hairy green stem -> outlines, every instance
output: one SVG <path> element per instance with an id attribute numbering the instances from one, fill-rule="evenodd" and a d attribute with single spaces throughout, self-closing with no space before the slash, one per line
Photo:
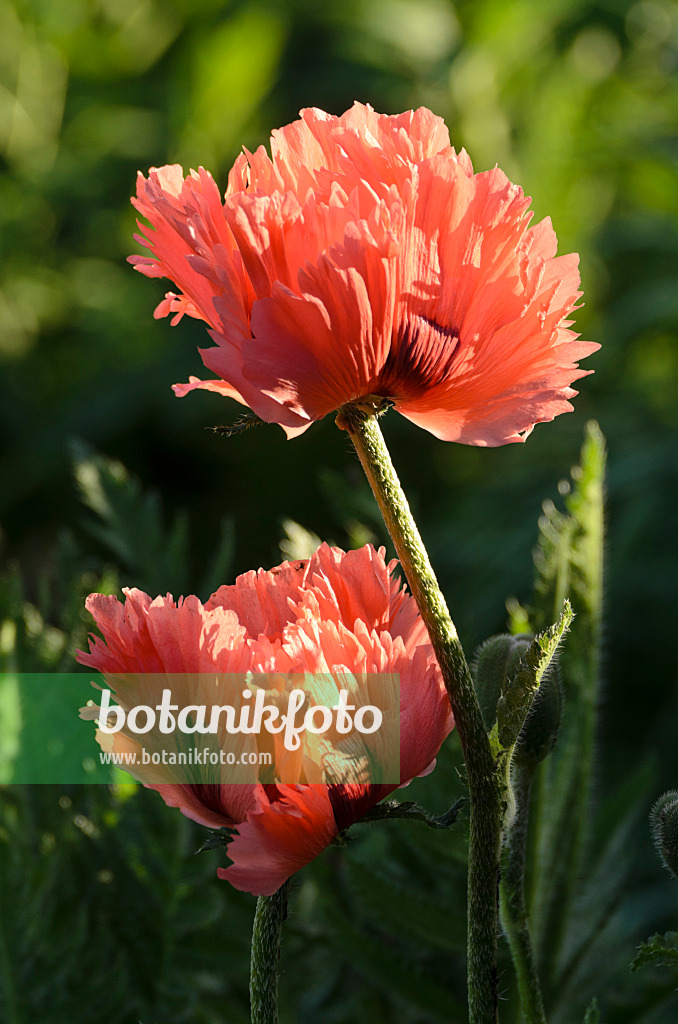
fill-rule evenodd
<path id="1" fill-rule="evenodd" d="M 466 764 L 470 801 L 469 869 L 468 878 L 468 978 L 469 1024 L 494 1024 L 497 1020 L 497 974 L 496 963 L 498 912 L 497 884 L 503 811 L 503 785 L 497 771 L 473 683 L 459 638 L 389 455 L 376 417 L 349 405 L 340 410 L 337 424 L 348 431 L 374 494 L 427 629 L 447 688 Z"/>
<path id="2" fill-rule="evenodd" d="M 513 779 L 513 791 L 515 802 L 515 815 L 505 842 L 501 865 L 500 902 L 501 922 L 509 944 L 516 974 L 522 1010 L 526 1024 L 546 1024 L 546 1020 L 537 970 L 531 942 L 525 896 L 525 874 L 530 794 L 535 767 L 520 767 L 515 771 Z"/>
<path id="3" fill-rule="evenodd" d="M 251 1024 L 278 1024 L 278 965 L 282 924 L 286 917 L 289 881 L 272 895 L 258 897 L 255 914 L 252 938 L 250 984 Z"/>

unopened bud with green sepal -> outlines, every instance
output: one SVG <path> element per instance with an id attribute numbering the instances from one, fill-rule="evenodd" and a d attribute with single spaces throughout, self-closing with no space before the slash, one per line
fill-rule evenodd
<path id="1" fill-rule="evenodd" d="M 479 703 L 487 731 L 491 730 L 496 720 L 497 705 L 507 681 L 513 674 L 530 638 L 520 635 L 501 634 L 489 638 L 477 649 L 472 665 L 472 671 Z"/>
<path id="2" fill-rule="evenodd" d="M 650 820 L 656 849 L 664 865 L 674 877 L 678 877 L 678 791 L 674 790 L 667 792 L 660 797 L 654 805 L 650 814 Z"/>

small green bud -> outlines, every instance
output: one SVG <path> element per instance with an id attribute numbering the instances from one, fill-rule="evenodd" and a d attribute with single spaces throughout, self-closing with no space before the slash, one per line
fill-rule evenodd
<path id="1" fill-rule="evenodd" d="M 471 667 L 482 715 L 488 732 L 492 729 L 496 719 L 497 704 L 507 681 L 513 673 L 524 651 L 529 644 L 529 639 L 524 635 L 514 636 L 507 633 L 488 638 L 477 650 Z"/>
<path id="2" fill-rule="evenodd" d="M 674 790 L 667 792 L 660 797 L 654 805 L 650 814 L 650 820 L 655 846 L 662 862 L 672 875 L 678 878 L 678 791 Z"/>
<path id="3" fill-rule="evenodd" d="M 521 658 L 532 642 L 532 636 L 524 634 L 516 635 L 504 634 L 489 638 L 477 650 L 472 667 L 478 698 L 486 727 L 490 731 L 495 723 L 497 704 L 507 683 L 515 673 Z M 556 665 L 553 661 L 545 673 L 515 747 L 514 759 L 523 766 L 535 765 L 545 758 L 555 743 L 560 723 L 562 700 L 562 690 Z"/>

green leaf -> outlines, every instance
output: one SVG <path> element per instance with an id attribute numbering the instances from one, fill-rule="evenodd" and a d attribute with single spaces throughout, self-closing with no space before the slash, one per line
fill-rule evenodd
<path id="1" fill-rule="evenodd" d="M 132 576 L 136 585 L 152 594 L 170 591 L 177 596 L 187 591 L 189 554 L 188 522 L 185 514 L 179 512 L 170 526 L 164 526 L 161 502 L 158 494 L 144 492 L 138 480 L 131 476 L 120 462 L 92 452 L 84 445 L 79 443 L 74 446 L 74 470 L 76 481 L 84 502 L 98 517 L 88 524 L 89 532 L 103 543 Z"/>
<path id="2" fill-rule="evenodd" d="M 205 599 L 216 591 L 223 584 L 233 577 L 233 563 L 235 551 L 235 533 L 233 520 L 229 517 L 224 517 L 221 522 L 219 541 L 210 557 L 208 566 L 203 576 L 199 591 L 200 596 Z"/>
<path id="3" fill-rule="evenodd" d="M 602 608 L 603 565 L 603 496 L 606 455 L 604 438 L 597 423 L 591 421 L 587 425 L 580 461 L 571 471 L 571 483 L 563 480 L 559 489 L 565 493 L 565 513 L 559 512 L 551 501 L 545 502 L 539 523 L 540 537 L 534 556 L 536 571 L 535 594 L 529 614 L 535 630 L 542 630 L 557 617 L 565 598 L 569 598 L 577 617 L 563 662 L 570 664 L 570 691 L 576 686 L 580 697 L 590 699 L 590 689 L 597 684 Z"/>
<path id="4" fill-rule="evenodd" d="M 339 910 L 337 906 L 330 908 L 327 916 L 333 927 L 332 942 L 345 958 L 360 974 L 387 994 L 415 1009 L 436 1024 L 452 1024 L 466 1019 L 466 1009 L 450 990 L 442 986 L 440 979 L 423 974 L 413 961 L 385 943 L 380 935 L 371 933 L 367 926 L 359 927 Z"/>
<path id="5" fill-rule="evenodd" d="M 573 612 L 569 602 L 566 598 L 563 603 L 563 610 L 557 622 L 542 633 L 536 636 L 520 660 L 516 673 L 509 682 L 497 705 L 497 734 L 500 745 L 505 749 L 511 748 L 517 740 L 540 684 L 559 647 L 562 640 L 569 628 L 573 618 Z"/>
<path id="6" fill-rule="evenodd" d="M 43 1024 L 70 1024 L 76 1018 L 79 1024 L 111 1024 L 118 1021 L 197 1021 L 246 1020 L 248 950 L 254 901 L 216 878 L 216 866 L 224 861 L 219 853 L 191 857 L 206 831 L 164 805 L 159 796 L 140 787 L 131 797 L 120 799 L 106 787 L 10 786 L 0 793 L 0 1019 L 9 1024 L 39 1021 Z M 224 1016 L 223 1006 L 226 995 L 233 1005 Z"/>
<path id="7" fill-rule="evenodd" d="M 587 1009 L 584 1019 L 584 1024 L 600 1024 L 600 1013 L 598 1005 L 597 998 L 594 998 Z"/>
<path id="8" fill-rule="evenodd" d="M 84 502 L 96 516 L 86 524 L 90 534 L 100 541 L 124 571 L 128 580 L 151 595 L 170 592 L 176 597 L 199 589 L 205 599 L 230 577 L 235 547 L 233 521 L 228 517 L 222 518 L 220 536 L 198 589 L 190 571 L 192 561 L 188 517 L 180 510 L 169 525 L 165 524 L 161 500 L 156 493 L 144 491 L 139 483 L 120 462 L 93 452 L 80 441 L 73 445 L 75 478 Z"/>
<path id="9" fill-rule="evenodd" d="M 531 911 L 535 948 L 541 952 L 546 977 L 545 989 L 556 997 L 560 987 L 558 975 L 563 966 L 561 955 L 567 921 L 570 915 L 576 881 L 581 875 L 591 842 L 590 806 L 599 682 L 602 610 L 605 443 L 597 423 L 588 423 L 578 466 L 571 471 L 571 482 L 562 481 L 558 490 L 565 495 L 565 512 L 559 511 L 551 501 L 546 503 L 539 523 L 540 537 L 535 553 L 536 581 L 529 616 L 535 630 L 543 630 L 554 617 L 566 597 L 570 600 L 575 617 L 559 662 L 564 692 L 564 711 L 558 741 L 548 760 L 540 767 L 532 807 L 531 862 L 536 868 L 531 884 Z"/>
<path id="10" fill-rule="evenodd" d="M 322 542 L 317 535 L 290 518 L 285 518 L 281 523 L 284 533 L 279 545 L 283 558 L 290 561 L 301 559 L 306 559 L 312 556 Z"/>
<path id="11" fill-rule="evenodd" d="M 668 966 L 678 969 L 678 932 L 672 931 L 663 935 L 655 934 L 639 946 L 637 954 L 631 964 L 631 970 L 635 971 L 646 966 L 664 967 Z"/>
<path id="12" fill-rule="evenodd" d="M 55 547 L 34 580 L 25 586 L 18 566 L 11 564 L 0 576 L 0 672 L 11 671 L 27 673 L 72 671 L 76 650 L 86 646 L 87 624 L 82 614 L 86 595 L 93 591 L 109 592 L 114 582 L 109 574 L 103 577 L 92 571 L 70 532 L 62 530 Z M 38 590 L 36 603 L 26 599 L 25 594 L 29 590 Z"/>
<path id="13" fill-rule="evenodd" d="M 412 879 L 390 877 L 387 868 L 377 871 L 367 864 L 353 858 L 347 865 L 351 888 L 360 907 L 361 916 L 379 922 L 380 927 L 401 935 L 407 935 L 412 942 L 419 942 L 426 948 L 434 947 L 460 955 L 466 955 L 466 920 L 463 906 L 455 906 L 418 890 Z"/>
<path id="14" fill-rule="evenodd" d="M 569 1020 L 572 1007 L 589 1000 L 594 992 L 606 986 L 618 986 L 628 970 L 628 934 L 631 920 L 636 928 L 651 928 L 665 900 L 665 890 L 659 885 L 643 891 L 629 884 L 629 870 L 634 861 L 638 846 L 642 844 L 644 830 L 638 828 L 646 816 L 648 793 L 652 789 L 654 770 L 652 762 L 644 762 L 607 799 L 599 802 L 592 823 L 592 848 L 597 854 L 589 860 L 585 879 L 581 880 L 570 917 L 564 932 L 562 950 L 559 966 L 557 991 L 552 996 L 551 1009 L 554 1020 Z"/>

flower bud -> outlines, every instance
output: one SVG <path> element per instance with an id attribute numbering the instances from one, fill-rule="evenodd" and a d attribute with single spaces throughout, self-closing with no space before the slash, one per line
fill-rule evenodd
<path id="1" fill-rule="evenodd" d="M 477 650 L 473 665 L 473 672 L 478 698 L 488 732 L 495 723 L 497 703 L 507 683 L 515 673 L 521 658 L 531 643 L 532 637 L 526 634 L 516 635 L 503 634 L 490 638 Z M 544 675 L 516 744 L 514 758 L 517 763 L 524 766 L 536 765 L 547 756 L 555 742 L 560 722 L 562 699 L 562 690 L 556 665 L 552 662 Z"/>
<path id="2" fill-rule="evenodd" d="M 678 791 L 674 790 L 667 792 L 660 797 L 654 805 L 650 814 L 650 820 L 655 846 L 663 864 L 674 877 L 678 877 Z"/>
<path id="3" fill-rule="evenodd" d="M 490 637 L 477 649 L 472 666 L 472 670 L 479 702 L 486 727 L 489 733 L 495 723 L 497 704 L 507 681 L 511 678 L 523 653 L 530 642 L 530 638 L 524 635 L 503 634 Z"/>

